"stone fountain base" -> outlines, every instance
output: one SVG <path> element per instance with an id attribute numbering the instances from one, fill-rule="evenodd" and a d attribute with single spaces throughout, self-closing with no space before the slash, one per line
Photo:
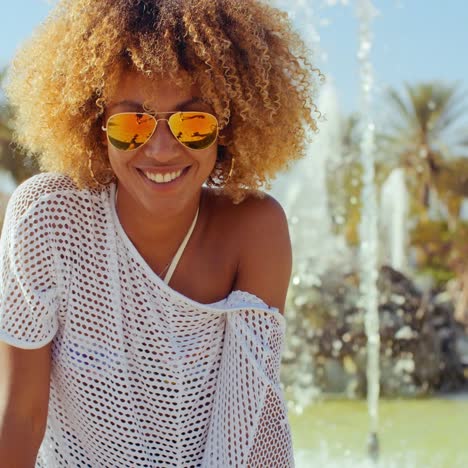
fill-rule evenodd
<path id="1" fill-rule="evenodd" d="M 378 285 L 380 293 L 379 311 L 381 344 L 380 359 L 381 379 L 381 395 L 385 397 L 417 397 L 437 393 L 456 392 L 468 389 L 468 338 L 463 325 L 454 320 L 454 307 L 449 295 L 443 291 L 433 291 L 421 292 L 410 278 L 389 267 L 382 267 L 379 274 Z M 340 275 L 333 271 L 321 276 L 321 285 L 305 291 L 292 291 L 301 297 L 300 305 L 296 307 L 296 320 L 300 316 L 307 331 L 300 342 L 311 352 L 311 371 L 313 384 L 324 394 L 339 394 L 351 397 L 363 397 L 366 393 L 366 339 L 363 320 L 363 311 L 357 306 L 359 299 L 358 278 L 354 275 Z M 294 343 L 286 354 L 285 367 L 294 362 Z"/>

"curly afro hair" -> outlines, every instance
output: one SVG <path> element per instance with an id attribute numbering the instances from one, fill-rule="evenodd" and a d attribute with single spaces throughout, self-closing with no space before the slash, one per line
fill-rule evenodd
<path id="1" fill-rule="evenodd" d="M 309 62 L 310 52 L 299 35 L 293 30 L 287 14 L 260 0 L 60 0 L 50 15 L 17 54 L 10 68 L 6 92 L 15 113 L 16 142 L 30 155 L 37 157 L 42 170 L 66 173 L 81 189 L 97 186 L 88 169 L 88 155 L 92 153 L 97 163 L 96 177 L 110 168 L 106 150 L 101 137 L 101 128 L 106 102 L 124 72 L 132 70 L 150 77 L 158 75 L 181 84 L 194 83 L 199 86 L 205 99 L 213 108 L 220 122 L 220 129 L 229 136 L 226 146 L 219 147 L 217 164 L 207 185 L 221 185 L 223 191 L 236 202 L 265 185 L 281 170 L 287 169 L 289 163 L 303 156 L 310 130 L 317 131 L 314 115 L 319 116 L 314 101 L 322 74 Z M 235 169 L 231 177 L 226 180 L 234 156 Z"/>

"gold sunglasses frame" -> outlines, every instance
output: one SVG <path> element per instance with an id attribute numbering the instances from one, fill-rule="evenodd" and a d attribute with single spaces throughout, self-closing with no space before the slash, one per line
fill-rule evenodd
<path id="1" fill-rule="evenodd" d="M 107 139 L 110 144 L 115 147 L 115 145 L 110 141 L 108 132 L 108 128 L 109 120 L 117 115 L 145 115 L 149 116 L 154 119 L 156 124 L 151 134 L 146 141 L 136 148 L 134 149 L 124 150 L 117 148 L 120 151 L 128 152 L 135 151 L 139 149 L 147 143 L 153 136 L 157 128 L 159 121 L 167 121 L 169 129 L 175 140 L 185 148 L 191 151 L 203 151 L 211 147 L 217 140 L 219 136 L 219 122 L 215 115 L 207 112 L 199 111 L 169 111 L 167 112 L 158 112 L 154 115 L 148 112 L 122 112 L 113 114 L 108 118 L 106 122 L 106 126 L 101 126 L 101 129 L 106 132 Z M 214 118 L 216 122 L 216 135 L 213 141 L 205 148 L 198 149 L 189 147 L 183 143 L 177 138 L 172 129 L 169 123 L 169 119 L 165 118 L 156 118 L 156 115 L 164 114 L 162 115 L 172 114 L 171 116 L 175 114 L 179 114 L 182 113 L 194 113 L 199 114 L 208 115 Z"/>

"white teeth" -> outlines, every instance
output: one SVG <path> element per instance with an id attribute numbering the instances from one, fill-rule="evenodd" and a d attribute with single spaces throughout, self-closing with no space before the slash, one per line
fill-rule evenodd
<path id="1" fill-rule="evenodd" d="M 165 183 L 170 182 L 174 180 L 180 176 L 182 172 L 182 170 L 181 170 L 170 173 L 163 174 L 161 173 L 156 173 L 144 172 L 145 176 L 154 182 L 159 183 Z"/>

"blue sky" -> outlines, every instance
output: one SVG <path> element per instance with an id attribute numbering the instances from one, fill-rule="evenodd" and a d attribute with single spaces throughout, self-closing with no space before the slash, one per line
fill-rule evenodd
<path id="1" fill-rule="evenodd" d="M 468 89 L 468 60 L 465 55 L 468 42 L 468 1 L 464 0 L 373 0 L 381 15 L 374 20 L 374 39 L 372 55 L 378 92 L 388 86 L 401 87 L 404 81 L 414 82 L 438 79 L 450 82 L 460 81 L 462 88 Z M 335 0 L 336 6 L 325 6 L 326 0 L 304 0 L 314 6 L 316 22 L 314 26 L 319 32 L 321 40 L 320 48 L 328 57 L 326 61 L 318 59 L 317 64 L 335 82 L 341 106 L 347 112 L 357 109 L 359 104 L 359 76 L 356 56 L 358 26 L 355 14 L 354 1 Z M 7 64 L 18 46 L 46 16 L 51 8 L 52 0 L 21 0 L 21 2 L 2 2 L 0 9 L 2 24 L 0 31 L 0 65 Z"/>

